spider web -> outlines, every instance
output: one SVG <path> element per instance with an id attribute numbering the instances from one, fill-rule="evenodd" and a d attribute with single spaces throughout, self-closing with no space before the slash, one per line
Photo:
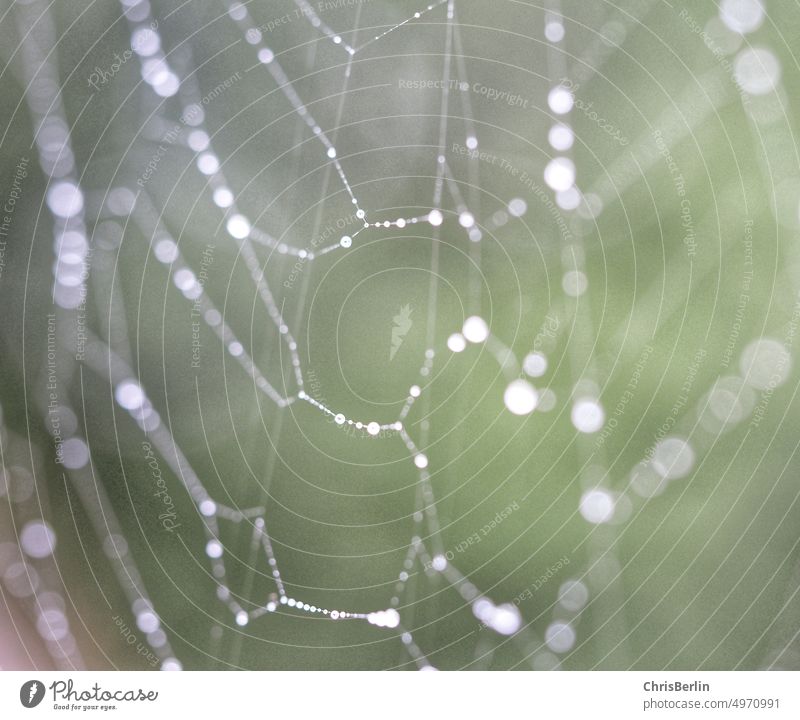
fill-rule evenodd
<path id="1" fill-rule="evenodd" d="M 275 29 L 253 4 L 226 3 L 202 25 L 219 33 L 218 48 L 181 40 L 169 49 L 169 22 L 184 6 L 158 17 L 145 2 L 121 4 L 142 79 L 128 95 L 138 106 L 137 133 L 117 159 L 107 190 L 95 192 L 70 143 L 70 129 L 91 116 L 93 93 L 69 122 L 54 54 L 56 30 L 47 10 L 35 15 L 35 3 L 15 10 L 24 78 L 40 163 L 52 179 L 40 209 L 53 218 L 53 328 L 77 328 L 77 332 L 48 332 L 60 365 L 36 371 L 57 395 L 32 398 L 54 437 L 53 406 L 68 435 L 59 445 L 65 500 L 77 499 L 112 568 L 134 621 L 117 622 L 165 669 L 183 668 L 182 651 L 216 665 L 241 667 L 243 638 L 270 637 L 276 620 L 306 616 L 334 624 L 353 649 L 389 639 L 399 647 L 397 666 L 429 670 L 448 663 L 448 647 L 471 647 L 462 666 L 487 667 L 502 653 L 505 665 L 552 669 L 573 651 L 583 609 L 594 602 L 599 618 L 580 643 L 606 638 L 616 666 L 630 667 L 639 659 L 627 644 L 638 623 L 626 617 L 617 530 L 632 513 L 633 485 L 642 502 L 690 472 L 705 441 L 693 437 L 718 386 L 709 382 L 697 418 L 677 408 L 677 430 L 652 442 L 619 491 L 610 489 L 611 459 L 596 435 L 611 413 L 598 400 L 614 366 L 572 344 L 561 358 L 574 390 L 567 403 L 538 381 L 559 333 L 519 331 L 528 268 L 511 259 L 499 238 L 511 226 L 531 238 L 529 256 L 552 254 L 526 220 L 529 202 L 543 203 L 561 234 L 559 286 L 536 315 L 538 323 L 561 316 L 562 332 L 598 343 L 597 314 L 582 300 L 589 273 L 584 237 L 598 230 L 597 218 L 631 180 L 668 159 L 663 152 L 620 153 L 584 193 L 571 149 L 575 94 L 609 61 L 609 43 L 599 41 L 575 62 L 557 48 L 564 31 L 559 3 L 549 4 L 544 14 L 546 67 L 530 71 L 546 82 L 551 146 L 542 177 L 508 198 L 493 197 L 480 183 L 488 161 L 480 152 L 493 123 L 475 118 L 473 84 L 456 0 L 440 0 L 374 25 L 361 23 L 369 3 L 353 3 L 350 30 L 328 24 L 326 6 L 298 0 L 278 24 L 307 36 L 299 46 L 271 47 Z M 448 427 L 435 434 L 437 410 L 469 372 L 456 363 L 470 356 L 484 379 L 475 402 L 503 402 L 512 416 L 540 415 L 558 406 L 578 431 L 574 443 L 584 484 L 579 511 L 594 528 L 564 554 L 574 565 L 559 578 L 558 599 L 528 618 L 519 609 L 532 584 L 515 597 L 502 582 L 515 568 L 486 572 L 513 540 L 473 568 L 460 541 L 448 540 L 459 486 L 435 481 L 447 467 Z M 407 540 L 399 548 L 390 540 L 377 553 L 400 561 L 391 583 L 365 580 L 362 588 L 308 587 L 298 555 L 313 569 L 351 556 L 303 551 L 291 534 L 297 508 L 288 508 L 273 478 L 304 475 L 304 459 L 286 459 L 304 447 L 365 470 L 381 487 L 402 485 Z M 351 256 L 387 247 L 411 242 L 425 261 L 422 309 L 397 298 L 394 327 L 386 326 L 386 381 L 411 386 L 401 402 L 361 402 L 360 388 L 327 386 L 332 340 L 315 323 L 330 322 L 319 287 Z M 382 48 L 416 30 L 441 68 L 423 79 L 436 94 L 435 109 L 412 113 L 434 138 L 418 143 L 412 197 L 385 207 L 381 195 L 400 195 L 408 186 L 398 181 L 389 193 L 367 174 L 353 138 L 375 130 L 350 119 L 365 87 L 352 85 L 361 63 L 384 63 Z M 188 309 L 197 356 L 221 369 L 226 409 L 232 416 L 243 402 L 268 449 L 259 467 L 247 460 L 240 429 L 222 440 L 246 456 L 237 470 L 258 481 L 255 489 L 225 480 L 234 464 L 221 446 L 214 408 L 202 402 L 208 377 L 199 370 L 183 385 L 173 369 L 172 307 Z M 164 538 L 151 538 L 152 520 L 139 516 L 140 492 L 127 477 L 119 435 L 125 413 L 141 432 L 139 459 L 160 482 L 168 469 L 180 488 L 164 481 L 158 523 L 191 559 L 183 570 L 213 586 L 217 610 L 185 590 Z M 19 596 L 33 596 L 52 658 L 65 669 L 84 666 L 60 599 L 42 602 L 43 588 L 67 584 L 56 565 L 40 573 L 26 562 L 13 564 Z M 106 463 L 96 460 L 86 389 L 98 379 L 111 389 L 113 425 L 122 480 L 109 495 Z M 215 103 L 245 101 L 242 78 L 259 78 L 271 115 L 238 150 L 225 131 L 239 113 L 215 127 Z M 180 603 L 209 627 L 204 647 L 186 629 L 196 621 L 161 612 L 136 561 L 134 528 Z M 518 303 L 484 297 L 489 253 L 507 261 Z M 169 278 L 154 284 L 142 277 L 134 313 L 123 268 L 128 236 L 146 240 L 133 254 L 148 272 Z M 231 47 L 244 47 L 251 63 L 217 86 L 205 87 L 206 68 Z M 780 344 L 766 338 L 746 355 L 753 367 L 770 363 L 785 378 L 791 334 Z M 264 168 L 249 156 L 282 123 L 291 125 L 294 141 Z M 466 292 L 457 325 L 445 301 L 451 252 L 459 255 Z M 496 420 L 475 435 L 452 435 L 500 455 L 521 429 L 497 425 L 512 438 L 500 445 L 486 437 Z M 158 176 L 179 152 L 191 157 L 165 195 Z M 421 349 L 413 376 L 390 365 L 405 345 Z M 727 377 L 724 391 L 753 411 L 752 389 Z M 141 335 L 153 310 L 162 312 L 161 338 L 154 347 Z M 161 350 L 161 388 L 146 381 L 149 351 Z M 474 620 L 439 636 L 430 629 L 465 610 Z M 221 297 L 211 269 L 229 254 L 232 269 Z M 55 535 L 42 523 L 29 543 L 52 551 Z M 675 110 L 673 132 L 691 135 L 693 118 Z M 198 246 L 196 212 L 211 231 L 205 250 Z M 174 386 L 193 396 L 177 410 L 169 408 Z M 275 645 L 292 646 L 292 632 L 275 627 Z M 248 315 L 238 304 L 237 291 L 246 286 L 252 301 Z M 200 185 L 184 218 L 176 217 L 175 206 L 187 207 L 192 184 Z M 310 463 L 312 488 L 329 491 Z M 733 421 L 716 413 L 716 437 Z M 377 150 L 390 152 L 392 139 L 379 135 Z M 514 502 L 490 530 L 513 518 Z M 548 583 L 556 554 L 536 582 Z M 702 353 L 689 366 L 692 378 L 704 364 Z M 587 581 L 602 577 L 590 602 Z M 242 377 L 251 383 L 245 393 L 232 388 Z M 645 351 L 636 365 L 643 371 L 653 353 Z M 81 393 L 74 407 L 62 387 Z M 455 137 L 464 143 L 458 159 L 451 149 Z M 547 630 L 536 632 L 543 616 L 552 613 Z M 120 507 L 133 508 L 133 519 L 118 517 Z M 530 502 L 538 483 L 518 499 Z M 631 322 L 616 329 L 627 339 Z M 624 12 L 631 27 L 640 21 Z"/>

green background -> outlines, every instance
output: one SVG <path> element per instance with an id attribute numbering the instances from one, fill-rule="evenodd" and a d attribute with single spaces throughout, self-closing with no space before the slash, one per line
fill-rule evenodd
<path id="1" fill-rule="evenodd" d="M 702 25 L 717 12 L 713 3 L 563 2 L 566 37 L 554 54 L 543 37 L 544 9 L 532 2 L 456 3 L 463 61 L 453 62 L 450 76 L 522 96 L 528 107 L 512 107 L 472 91 L 451 93 L 445 157 L 481 225 L 516 196 L 526 199 L 528 212 L 471 244 L 451 213 L 455 205 L 445 189 L 446 219 L 436 246 L 430 225 L 364 231 L 349 251 L 336 251 L 303 265 L 296 282 L 284 287 L 295 260 L 259 249 L 264 271 L 300 347 L 303 371 L 317 398 L 349 417 L 392 422 L 418 377 L 431 331 L 438 353 L 429 389 L 429 458 L 444 548 L 453 549 L 515 501 L 520 507 L 479 543 L 454 556 L 455 565 L 496 602 L 510 602 L 566 555 L 570 564 L 518 605 L 528 629 L 523 640 L 486 632 L 455 589 L 415 564 L 399 613 L 430 662 L 442 669 L 547 667 L 555 661 L 540 645 L 548 623 L 567 614 L 555 604 L 562 581 L 581 577 L 591 601 L 574 620 L 577 644 L 560 662 L 564 669 L 757 669 L 774 662 L 790 670 L 800 665 L 800 646 L 793 638 L 798 619 L 797 372 L 773 394 L 757 427 L 749 417 L 719 437 L 696 426 L 697 406 L 719 376 L 736 374 L 743 347 L 762 335 L 787 343 L 798 290 L 797 209 L 800 170 L 794 138 L 800 73 L 789 43 L 800 33 L 800 13 L 789 5 L 771 1 L 767 21 L 746 42 L 769 48 L 781 62 L 781 90 L 744 106 L 730 71 L 735 52 L 720 62 L 678 14 L 684 7 Z M 400 439 L 348 435 L 307 404 L 276 409 L 204 325 L 201 368 L 191 368 L 191 308 L 149 250 L 149 236 L 121 217 L 114 278 L 138 376 L 191 465 L 218 501 L 241 507 L 262 506 L 288 593 L 309 603 L 364 612 L 387 607 L 412 534 L 417 476 Z M 162 529 L 139 428 L 114 402 L 108 382 L 85 366 L 60 379 L 89 439 L 96 479 L 104 486 L 176 655 L 187 669 L 413 669 L 396 631 L 286 611 L 239 628 L 214 595 L 199 517 L 179 480 L 161 463 L 181 524 L 180 539 Z M 111 618 L 133 615 L 74 488 L 62 476 L 35 400 L 42 387 L 53 256 L 50 217 L 40 209 L 47 181 L 36 165 L 30 116 L 25 111 L 13 11 L 0 22 L 4 64 L 0 125 L 11 128 L 0 150 L 5 189 L 21 156 L 33 157 L 2 272 L 2 397 L 5 465 L 32 467 L 58 538 L 57 563 L 73 604 L 68 614 L 87 667 L 149 668 L 126 643 Z M 355 193 L 373 221 L 425 213 L 431 206 L 438 146 L 441 90 L 401 88 L 400 81 L 442 78 L 446 11 L 441 6 L 356 55 L 339 125 L 336 116 L 347 55 L 299 18 L 264 36 L 316 119 L 332 138 Z M 311 248 L 325 227 L 350 216 L 352 207 L 316 142 L 220 4 L 153 1 L 163 45 L 180 75 L 193 71 L 202 95 L 237 73 L 242 77 L 206 105 L 206 125 L 242 212 L 288 245 Z M 181 115 L 176 98 L 162 103 L 141 80 L 134 57 L 91 100 L 87 77 L 130 45 L 118 4 L 62 2 L 52 6 L 65 111 L 90 212 L 110 187 L 134 186 L 158 144 L 143 138 L 144 118 L 155 110 L 169 128 Z M 208 243 L 215 253 L 205 288 L 269 381 L 294 393 L 287 355 L 188 148 L 171 145 L 145 188 L 188 263 L 197 270 Z M 481 148 L 540 181 L 551 151 L 546 96 L 562 65 L 580 87 L 575 93 L 631 141 L 624 147 L 576 108 L 571 114 L 578 187 L 603 197 L 604 211 L 595 219 L 564 211 L 575 242 L 565 241 L 551 209 L 509 171 L 453 153 L 468 133 L 462 96 L 468 95 Z M 559 336 L 547 347 L 550 369 L 541 380 L 557 397 L 554 410 L 519 419 L 502 408 L 506 377 L 489 351 L 477 345 L 451 356 L 443 342 L 473 312 L 488 318 L 493 333 L 522 359 L 549 316 L 559 318 Z M 651 448 L 701 348 L 706 351 L 674 433 L 690 438 L 697 455 L 693 472 L 648 501 L 629 490 L 630 472 Z M 610 417 L 648 344 L 653 348 L 632 398 L 604 444 L 578 434 L 570 421 L 570 394 L 579 378 L 592 380 Z M 231 589 L 258 606 L 274 591 L 263 556 L 250 556 L 250 527 L 221 521 Z M 599 483 L 630 498 L 631 515 L 622 523 L 594 526 L 577 512 L 583 490 Z M 375 0 L 360 4 L 358 39 L 414 14 L 414 2 Z M 652 136 L 659 129 L 684 178 L 698 246 L 693 258 L 683 244 L 680 197 Z M 729 367 L 723 365 L 744 283 L 745 223 L 752 222 L 754 276 Z M 5 595 L 35 665 L 50 666 L 25 602 Z M 106 336 L 109 306 L 92 302 L 112 276 L 95 268 L 89 283 L 89 327 Z M 564 295 L 560 279 L 579 246 L 590 288 L 578 300 Z M 407 303 L 412 307 L 412 328 L 390 362 L 392 317 Z M 258 24 L 294 11 L 294 4 L 270 1 L 249 7 Z M 355 33 L 356 6 L 322 14 L 338 32 Z M 28 510 L 3 503 L 3 539 L 9 541 Z M 437 303 L 430 307 L 432 248 L 438 255 Z M 414 440 L 425 417 L 418 404 L 406 423 Z"/>

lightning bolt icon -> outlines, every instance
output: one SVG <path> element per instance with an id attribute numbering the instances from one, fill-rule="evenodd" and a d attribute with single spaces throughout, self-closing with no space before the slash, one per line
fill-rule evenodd
<path id="1" fill-rule="evenodd" d="M 29 703 L 32 701 L 38 690 L 38 683 L 34 682 L 31 686 L 30 690 Z"/>

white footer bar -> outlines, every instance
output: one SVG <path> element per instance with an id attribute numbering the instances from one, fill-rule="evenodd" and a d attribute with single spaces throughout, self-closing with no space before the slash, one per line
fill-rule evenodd
<path id="1" fill-rule="evenodd" d="M 628 718 L 759 718 L 763 720 L 800 718 L 800 676 L 790 672 L 527 672 L 491 673 L 221 672 L 86 672 L 79 673 L 33 672 L 0 672 L 0 718 L 90 716 L 164 718 L 189 713 L 205 720 L 216 717 L 227 719 L 253 717 L 278 718 L 287 720 L 323 717 L 393 720 L 437 717 L 456 718 L 571 718 L 624 720 Z"/>

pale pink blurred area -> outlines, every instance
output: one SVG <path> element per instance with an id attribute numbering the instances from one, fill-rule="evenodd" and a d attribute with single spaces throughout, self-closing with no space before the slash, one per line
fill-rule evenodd
<path id="1" fill-rule="evenodd" d="M 18 670 L 52 670 L 56 669 L 52 659 L 48 654 L 36 630 L 27 619 L 24 611 L 12 600 L 5 596 L 0 603 L 0 669 L 9 671 Z"/>

